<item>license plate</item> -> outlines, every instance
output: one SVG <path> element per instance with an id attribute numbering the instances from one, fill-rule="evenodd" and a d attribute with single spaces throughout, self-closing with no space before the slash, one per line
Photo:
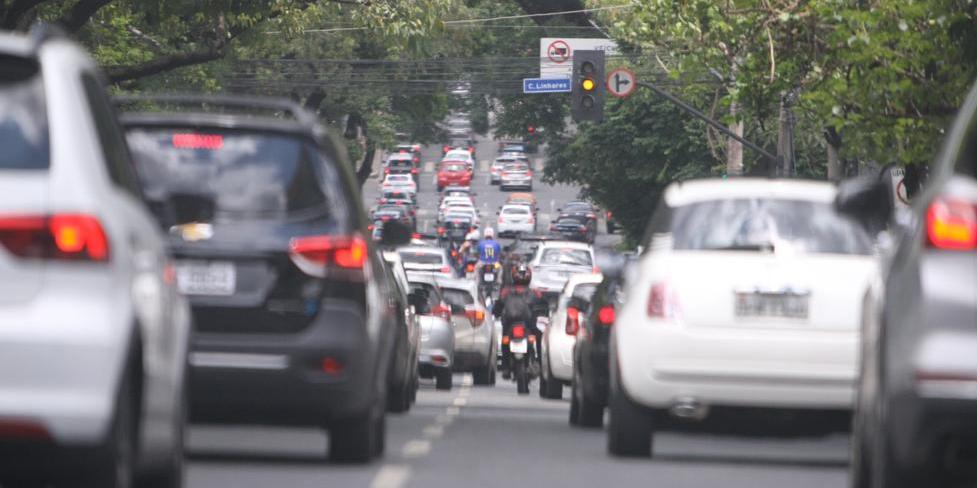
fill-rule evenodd
<path id="1" fill-rule="evenodd" d="M 484 274 L 484 281 L 489 282 L 494 282 L 495 279 L 495 275 L 492 273 L 488 273 Z"/>
<path id="2" fill-rule="evenodd" d="M 759 293 L 736 293 L 735 302 L 735 312 L 737 317 L 776 317 L 802 319 L 806 319 L 808 315 L 809 296 L 805 294 Z"/>
<path id="3" fill-rule="evenodd" d="M 513 353 L 520 353 L 524 354 L 528 352 L 528 341 L 524 339 L 519 340 L 510 340 L 510 351 Z"/>
<path id="4" fill-rule="evenodd" d="M 187 295 L 201 295 L 224 296 L 232 295 L 235 291 L 236 285 L 236 269 L 233 263 L 217 261 L 213 262 L 194 261 L 177 262 L 177 281 L 180 292 Z"/>

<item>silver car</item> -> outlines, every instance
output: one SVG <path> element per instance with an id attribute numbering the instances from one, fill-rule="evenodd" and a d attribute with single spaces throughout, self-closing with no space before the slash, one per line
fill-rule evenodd
<path id="1" fill-rule="evenodd" d="M 179 486 L 182 482 L 184 381 L 190 317 L 188 306 L 176 289 L 175 274 L 158 225 L 144 203 L 122 135 L 93 61 L 77 45 L 59 37 L 33 38 L 0 34 L 0 194 L 0 315 L 0 479 L 0 484 L 38 484 L 54 477 L 101 487 L 130 486 L 137 473 L 154 486 Z"/>
<path id="2" fill-rule="evenodd" d="M 442 288 L 443 295 L 451 310 L 455 339 L 454 350 L 455 356 L 454 371 L 473 372 L 474 385 L 494 385 L 496 377 L 496 340 L 495 325 L 485 305 L 485 299 L 480 293 L 477 281 L 473 280 L 455 279 L 449 280 L 441 279 L 437 281 Z"/>
<path id="3" fill-rule="evenodd" d="M 451 265 L 448 253 L 444 248 L 429 246 L 410 246 L 397 249 L 405 270 L 409 273 L 427 273 L 439 278 L 446 278 L 448 279 L 456 277 L 455 270 Z"/>
<path id="4" fill-rule="evenodd" d="M 437 390 L 450 390 L 452 386 L 452 369 L 455 363 L 455 339 L 450 308 L 444 299 L 440 286 L 432 275 L 408 272 L 410 287 L 409 301 L 419 319 L 421 330 L 421 337 L 419 358 L 420 376 L 424 378 L 435 378 Z"/>

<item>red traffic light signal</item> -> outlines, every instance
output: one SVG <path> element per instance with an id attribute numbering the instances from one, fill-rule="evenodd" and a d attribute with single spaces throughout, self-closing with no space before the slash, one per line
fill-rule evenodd
<path id="1" fill-rule="evenodd" d="M 527 132 L 531 134 L 535 132 L 535 128 L 533 125 L 529 125 L 527 128 Z"/>

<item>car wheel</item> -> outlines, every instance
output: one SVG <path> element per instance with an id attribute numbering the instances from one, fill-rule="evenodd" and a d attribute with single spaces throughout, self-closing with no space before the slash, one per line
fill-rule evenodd
<path id="1" fill-rule="evenodd" d="M 436 390 L 442 390 L 447 391 L 452 389 L 452 373 L 450 369 L 439 369 L 436 374 Z"/>
<path id="2" fill-rule="evenodd" d="M 411 404 L 411 398 L 413 390 L 413 381 L 407 381 L 402 387 L 391 389 L 387 395 L 387 411 L 394 413 L 401 413 L 409 411 Z"/>
<path id="3" fill-rule="evenodd" d="M 609 406 L 610 416 L 608 428 L 608 450 L 611 455 L 622 457 L 634 457 L 651 456 L 652 452 L 653 418 L 651 412 L 635 404 L 629 399 L 618 381 L 612 378 Z"/>
<path id="4" fill-rule="evenodd" d="M 874 441 L 870 454 L 872 458 L 868 473 L 869 479 L 867 486 L 879 488 L 921 488 L 931 486 L 944 486 L 943 481 L 935 478 L 935 473 L 924 473 L 920 470 L 912 470 L 900 465 L 893 457 L 891 445 L 886 430 L 884 421 Z"/>
<path id="5" fill-rule="evenodd" d="M 849 473 L 849 488 L 871 488 L 871 483 L 870 466 L 867 457 L 869 453 L 864 444 L 864 433 L 859 426 L 859 422 L 855 421 L 851 439 L 852 448 Z"/>
<path id="6" fill-rule="evenodd" d="M 562 399 L 563 385 L 561 381 L 552 376 L 549 366 L 547 366 L 543 371 L 541 378 L 545 378 L 545 382 L 541 380 L 540 387 L 540 396 L 546 399 L 557 400 Z"/>
<path id="7" fill-rule="evenodd" d="M 579 389 L 578 410 L 578 423 L 580 426 L 587 427 L 599 428 L 603 426 L 603 418 L 604 410 L 603 406 L 588 399 L 582 388 Z"/>
<path id="8" fill-rule="evenodd" d="M 359 416 L 335 422 L 329 430 L 329 457 L 331 461 L 343 463 L 366 463 L 383 450 L 382 440 L 385 434 L 385 419 L 383 414 L 376 412 L 380 409 L 375 406 L 368 411 Z"/>
<path id="9" fill-rule="evenodd" d="M 133 486 L 135 447 L 136 407 L 133 394 L 131 379 L 127 373 L 122 379 L 113 420 L 105 441 L 89 468 L 87 479 L 92 487 L 105 488 L 128 488 Z"/>
<path id="10" fill-rule="evenodd" d="M 473 384 L 479 386 L 485 386 L 494 384 L 494 369 L 495 363 L 492 357 L 490 357 L 486 365 L 473 369 Z"/>
<path id="11" fill-rule="evenodd" d="M 139 488 L 181 488 L 184 484 L 183 480 L 184 460 L 184 445 L 186 418 L 188 408 L 186 395 L 184 394 L 176 421 L 174 447 L 171 457 L 164 466 L 159 469 L 146 472 L 139 475 L 138 484 Z"/>
<path id="12" fill-rule="evenodd" d="M 579 425 L 579 403 L 578 399 L 576 382 L 573 382 L 571 388 L 571 400 L 569 412 L 569 424 L 573 426 Z"/>

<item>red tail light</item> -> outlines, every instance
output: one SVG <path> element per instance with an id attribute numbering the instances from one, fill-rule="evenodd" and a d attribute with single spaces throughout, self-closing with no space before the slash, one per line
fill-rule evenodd
<path id="1" fill-rule="evenodd" d="M 613 324 L 615 320 L 616 316 L 615 309 L 609 305 L 604 305 L 598 312 L 598 319 L 600 324 L 609 326 Z"/>
<path id="2" fill-rule="evenodd" d="M 390 170 L 389 168 L 385 168 L 384 170 L 384 174 L 390 174 Z"/>
<path id="3" fill-rule="evenodd" d="M 473 264 L 468 264 L 466 267 L 466 271 L 470 273 L 475 271 L 475 265 Z"/>
<path id="4" fill-rule="evenodd" d="M 450 146 L 444 146 L 443 149 L 444 152 L 446 153 L 451 149 Z"/>
<path id="5" fill-rule="evenodd" d="M 450 273 L 450 267 L 448 266 L 443 266 L 441 269 L 441 273 Z"/>
<path id="6" fill-rule="evenodd" d="M 521 325 L 514 325 L 512 329 L 512 337 L 516 339 L 520 339 L 525 338 L 525 326 Z"/>
<path id="7" fill-rule="evenodd" d="M 333 265 L 340 268 L 349 269 L 362 269 L 367 260 L 367 244 L 360 236 L 306 236 L 292 239 L 290 243 L 292 261 L 305 273 L 315 276 L 324 276 L 326 268 Z"/>
<path id="8" fill-rule="evenodd" d="M 13 255 L 25 258 L 87 261 L 105 262 L 109 258 L 109 244 L 102 226 L 95 217 L 79 214 L 61 214 L 50 216 L 0 216 L 0 242 Z"/>
<path id="9" fill-rule="evenodd" d="M 673 289 L 665 283 L 656 283 L 651 287 L 647 304 L 647 315 L 652 318 L 662 318 L 669 319 L 677 317 L 678 311 L 678 301 Z"/>
<path id="10" fill-rule="evenodd" d="M 977 206 L 968 202 L 951 198 L 939 197 L 931 203 L 926 216 L 928 241 L 931 246 L 942 249 L 967 251 L 977 249 Z"/>
<path id="11" fill-rule="evenodd" d="M 579 316 L 580 314 L 578 309 L 574 307 L 568 307 L 566 312 L 566 316 L 565 331 L 567 335 L 575 336 L 579 329 Z"/>
<path id="12" fill-rule="evenodd" d="M 416 168 L 412 168 L 411 171 L 412 174 L 418 174 L 418 169 Z"/>

